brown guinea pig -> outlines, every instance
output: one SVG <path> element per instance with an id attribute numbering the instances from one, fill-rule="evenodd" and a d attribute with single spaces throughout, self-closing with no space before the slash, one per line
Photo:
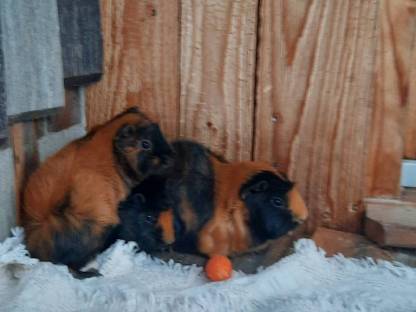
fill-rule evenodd
<path id="1" fill-rule="evenodd" d="M 113 230 L 119 222 L 118 205 L 129 193 L 131 189 L 147 177 L 154 174 L 163 174 L 171 163 L 172 149 L 163 136 L 158 126 L 137 109 L 132 108 L 118 115 L 106 123 L 95 128 L 84 137 L 70 143 L 45 161 L 30 177 L 24 192 L 23 211 L 23 223 L 26 235 L 26 244 L 31 255 L 41 260 L 68 265 L 78 277 L 88 277 L 89 273 L 82 274 L 78 271 L 113 239 Z"/>

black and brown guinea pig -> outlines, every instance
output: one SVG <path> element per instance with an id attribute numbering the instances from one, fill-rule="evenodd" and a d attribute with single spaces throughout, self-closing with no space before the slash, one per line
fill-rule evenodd
<path id="1" fill-rule="evenodd" d="M 121 227 L 125 233 L 138 231 L 127 239 L 137 241 L 139 245 L 147 244 L 143 240 L 150 231 L 155 235 L 154 248 L 160 248 L 160 244 L 171 245 L 176 252 L 197 253 L 209 256 L 220 254 L 227 256 L 242 253 L 268 240 L 277 238 L 287 233 L 307 218 L 308 211 L 299 193 L 293 183 L 277 172 L 271 165 L 261 162 L 240 162 L 228 163 L 200 144 L 189 141 L 178 141 L 171 143 L 174 150 L 174 164 L 169 174 L 164 177 L 152 177 L 146 180 L 132 192 L 131 196 L 139 196 L 142 200 L 140 205 L 132 205 L 126 209 L 147 211 L 151 221 L 139 230 L 137 224 L 120 215 Z M 134 230 L 128 228 L 137 226 Z"/>
<path id="2" fill-rule="evenodd" d="M 168 249 L 169 243 L 168 239 L 163 239 L 163 235 L 162 226 L 158 225 L 159 220 L 167 210 L 169 205 L 166 200 L 163 200 L 164 192 L 163 190 L 166 177 L 154 176 L 145 180 L 146 182 L 136 186 L 126 200 L 120 203 L 118 212 L 121 223 L 117 226 L 115 232 L 116 238 L 128 241 L 134 241 L 138 243 L 139 250 L 151 253 Z M 164 233 L 168 232 L 168 228 L 164 226 Z"/>
<path id="3" fill-rule="evenodd" d="M 112 241 L 115 227 L 119 224 L 118 204 L 127 197 L 133 187 L 143 181 L 146 177 L 156 174 L 163 174 L 172 162 L 172 149 L 163 136 L 158 126 L 137 109 L 132 108 L 118 115 L 106 123 L 93 129 L 84 137 L 70 143 L 45 161 L 30 177 L 24 193 L 23 216 L 27 248 L 32 256 L 44 261 L 68 265 L 76 277 L 88 277 L 89 273 L 83 274 L 77 271 Z"/>

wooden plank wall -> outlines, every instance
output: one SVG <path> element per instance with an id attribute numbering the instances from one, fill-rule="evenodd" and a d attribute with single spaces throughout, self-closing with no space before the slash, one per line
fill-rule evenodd
<path id="1" fill-rule="evenodd" d="M 296 181 L 311 210 L 310 228 L 321 225 L 354 232 L 361 231 L 362 199 L 368 195 L 398 195 L 401 157 L 416 158 L 416 84 L 416 53 L 414 47 L 416 3 L 411 0 L 249 0 L 245 1 L 193 0 L 164 1 L 160 0 L 101 0 L 102 27 L 104 36 L 105 72 L 102 81 L 87 90 L 87 118 L 89 127 L 106 120 L 127 106 L 138 104 L 145 111 L 156 115 L 169 137 L 188 137 L 201 141 L 231 160 L 250 159 L 271 161 Z"/>

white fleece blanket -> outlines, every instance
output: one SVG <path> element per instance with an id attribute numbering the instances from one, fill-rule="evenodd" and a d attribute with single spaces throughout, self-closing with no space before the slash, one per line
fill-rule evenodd
<path id="1" fill-rule="evenodd" d="M 143 253 L 135 253 L 136 247 L 133 243 L 117 242 L 97 258 L 96 265 L 103 277 L 80 280 L 73 279 L 66 267 L 38 261 L 28 257 L 22 241 L 24 232 L 18 228 L 13 230 L 13 236 L 0 243 L 0 311 L 12 312 L 17 311 L 51 311 L 55 312 L 80 311 L 181 311 L 276 311 L 289 312 L 293 311 L 334 312 L 343 311 L 412 312 L 416 311 L 416 269 L 395 263 L 348 259 L 341 256 L 326 258 L 324 253 L 311 240 L 301 239 L 295 243 L 295 253 L 254 275 L 246 275 L 236 272 L 230 281 L 214 283 L 206 280 L 200 267 L 192 266 L 184 266 L 171 262 L 167 263 L 155 260 Z"/>

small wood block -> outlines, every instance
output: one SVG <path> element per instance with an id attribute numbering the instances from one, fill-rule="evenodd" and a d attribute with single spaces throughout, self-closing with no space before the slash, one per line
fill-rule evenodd
<path id="1" fill-rule="evenodd" d="M 48 117 L 48 132 L 55 132 L 63 130 L 68 128 L 76 124 L 81 123 L 81 118 L 82 114 L 81 109 L 81 102 L 79 88 L 77 87 L 65 88 L 65 106 L 56 113 Z"/>
<path id="2" fill-rule="evenodd" d="M 404 201 L 411 202 L 415 202 L 416 204 L 416 188 L 403 188 L 401 192 L 400 199 Z"/>
<path id="3" fill-rule="evenodd" d="M 98 0 L 57 0 L 58 7 L 62 49 L 62 53 L 65 85 L 69 86 L 80 85 L 92 82 L 99 80 L 102 74 L 103 62 L 103 47 L 100 24 L 100 12 Z"/>
<path id="4" fill-rule="evenodd" d="M 6 102 L 7 115 L 14 115 L 64 106 L 64 99 L 62 63 L 57 5 L 55 0 L 30 1 L 24 0 L 1 0 L 0 5 L 0 18 L 2 26 L 2 47 L 4 59 Z"/>
<path id="5" fill-rule="evenodd" d="M 377 247 L 377 246 L 368 240 L 363 236 L 355 234 L 319 227 L 312 236 L 312 238 L 318 246 L 326 251 L 327 256 L 332 256 L 339 253 L 347 257 L 353 257 L 357 258 L 370 257 L 376 259 L 392 260 L 392 257 L 390 253 Z"/>
<path id="6" fill-rule="evenodd" d="M 366 199 L 364 202 L 366 208 L 365 229 L 366 236 L 381 246 L 390 246 L 397 247 L 416 248 L 416 203 L 399 200 L 385 199 Z"/>

